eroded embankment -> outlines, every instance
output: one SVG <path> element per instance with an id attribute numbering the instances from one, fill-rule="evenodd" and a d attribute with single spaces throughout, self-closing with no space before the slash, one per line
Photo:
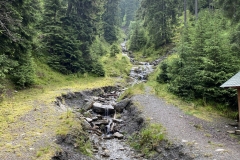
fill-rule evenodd
<path id="1" fill-rule="evenodd" d="M 131 100 L 127 98 L 117 102 L 117 99 L 124 90 L 119 87 L 104 87 L 102 88 L 86 91 L 71 93 L 57 97 L 56 104 L 59 107 L 65 110 L 71 110 L 75 115 L 77 121 L 82 125 L 82 129 L 73 127 L 74 129 L 67 134 L 58 136 L 57 142 L 62 148 L 54 155 L 53 160 L 61 159 L 59 160 L 80 159 L 122 159 L 126 160 L 155 159 L 192 159 L 187 154 L 183 152 L 181 145 L 177 146 L 164 140 L 151 149 L 156 152 L 152 158 L 147 158 L 147 156 L 129 147 L 127 141 L 129 136 L 133 134 L 138 134 L 143 127 L 146 126 L 146 122 L 141 113 L 138 107 L 135 106 Z M 91 157 L 84 156 L 81 152 L 91 155 Z M 87 145 L 81 146 L 82 143 L 91 145 Z"/>

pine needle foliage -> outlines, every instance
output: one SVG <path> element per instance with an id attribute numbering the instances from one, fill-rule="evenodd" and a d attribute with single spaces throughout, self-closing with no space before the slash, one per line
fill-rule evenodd
<path id="1" fill-rule="evenodd" d="M 177 58 L 171 63 L 164 62 L 161 67 L 162 71 L 158 78 L 158 82 L 169 82 L 169 90 L 174 93 L 180 96 L 189 99 L 204 99 L 204 101 L 211 101 L 223 103 L 230 106 L 236 106 L 236 93 L 232 90 L 225 90 L 219 87 L 238 71 L 240 67 L 238 66 L 239 60 L 235 53 L 231 48 L 229 35 L 224 34 L 228 31 L 226 29 L 228 24 L 226 20 L 222 15 L 220 11 L 201 10 L 198 21 L 192 23 L 192 26 L 184 29 L 181 40 L 178 45 L 178 52 L 179 58 Z"/>

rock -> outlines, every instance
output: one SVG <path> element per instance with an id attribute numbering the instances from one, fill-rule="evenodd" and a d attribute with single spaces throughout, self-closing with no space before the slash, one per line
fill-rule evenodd
<path id="1" fill-rule="evenodd" d="M 117 103 L 113 101 L 110 103 L 113 107 L 115 107 Z"/>
<path id="2" fill-rule="evenodd" d="M 235 133 L 236 135 L 240 135 L 240 130 L 236 130 Z"/>
<path id="3" fill-rule="evenodd" d="M 123 111 L 131 101 L 130 99 L 125 99 L 117 103 L 114 107 L 114 109 L 118 112 L 123 112 Z"/>
<path id="4" fill-rule="evenodd" d="M 101 120 L 102 119 L 104 118 L 100 115 L 97 115 L 97 118 Z"/>
<path id="5" fill-rule="evenodd" d="M 87 99 L 84 99 L 84 102 L 89 102 L 91 100 Z"/>
<path id="6" fill-rule="evenodd" d="M 230 123 L 229 125 L 233 127 L 238 127 L 238 123 Z"/>
<path id="7" fill-rule="evenodd" d="M 102 104 L 97 102 L 96 102 L 94 103 L 93 104 L 93 108 L 98 108 L 102 106 Z"/>
<path id="8" fill-rule="evenodd" d="M 107 140 L 108 139 L 113 139 L 115 137 L 112 135 L 106 135 L 102 138 L 105 139 Z"/>
<path id="9" fill-rule="evenodd" d="M 97 121 L 98 119 L 98 117 L 94 117 L 93 116 L 92 121 Z"/>
<path id="10" fill-rule="evenodd" d="M 96 125 L 95 126 L 94 124 L 93 129 L 99 129 L 100 127 Z"/>
<path id="11" fill-rule="evenodd" d="M 100 97 L 95 97 L 94 95 L 93 100 L 93 101 L 97 101 L 99 98 Z"/>
<path id="12" fill-rule="evenodd" d="M 114 137 L 119 139 L 123 139 L 124 136 L 118 132 L 117 132 L 113 134 Z"/>
<path id="13" fill-rule="evenodd" d="M 101 147 L 103 148 L 101 149 L 106 150 L 106 147 L 104 146 Z"/>
<path id="14" fill-rule="evenodd" d="M 126 149 L 124 148 L 119 148 L 119 150 L 124 151 Z"/>
<path id="15" fill-rule="evenodd" d="M 98 129 L 94 130 L 94 133 L 99 136 L 103 135 L 101 134 L 103 133 L 99 130 Z"/>
<path id="16" fill-rule="evenodd" d="M 218 152 L 222 152 L 226 150 L 224 149 L 217 149 L 214 151 Z"/>
<path id="17" fill-rule="evenodd" d="M 107 101 L 106 100 L 105 98 L 101 98 L 101 96 L 98 100 L 98 101 L 103 102 Z"/>
<path id="18" fill-rule="evenodd" d="M 91 112 L 89 110 L 83 113 L 84 118 L 85 117 L 90 117 L 91 116 Z"/>
<path id="19" fill-rule="evenodd" d="M 86 112 L 86 110 L 90 110 L 93 106 L 94 101 L 89 101 L 82 107 Z"/>
<path id="20" fill-rule="evenodd" d="M 227 131 L 227 133 L 231 134 L 235 134 L 235 131 Z"/>
<path id="21" fill-rule="evenodd" d="M 89 121 L 89 123 L 93 121 L 91 118 L 85 118 L 88 123 Z"/>
<path id="22" fill-rule="evenodd" d="M 100 154 L 104 157 L 110 157 L 110 151 L 108 150 L 104 150 L 104 152 Z"/>
<path id="23" fill-rule="evenodd" d="M 102 114 L 108 112 L 108 114 L 110 114 L 114 113 L 114 109 L 112 105 L 103 105 L 100 103 L 95 102 L 94 104 L 93 102 L 93 111 L 97 113 Z"/>
<path id="24" fill-rule="evenodd" d="M 103 125 L 107 125 L 108 124 L 108 120 L 100 120 L 93 122 L 94 125 L 98 125 L 99 126 L 103 124 Z"/>
<path id="25" fill-rule="evenodd" d="M 160 146 L 156 147 L 155 151 L 159 153 L 160 155 L 162 152 L 162 150 Z"/>
<path id="26" fill-rule="evenodd" d="M 123 121 L 124 120 L 118 119 L 112 119 L 114 123 L 122 123 Z"/>
<path id="27" fill-rule="evenodd" d="M 91 129 L 92 128 L 90 124 L 84 119 L 83 120 L 82 125 L 84 129 Z"/>

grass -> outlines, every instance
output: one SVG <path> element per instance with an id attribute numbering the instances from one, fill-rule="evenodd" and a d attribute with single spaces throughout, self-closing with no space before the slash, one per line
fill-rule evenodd
<path id="1" fill-rule="evenodd" d="M 37 158 L 42 157 L 42 156 L 50 153 L 50 146 L 46 146 L 48 147 L 41 148 L 38 152 L 37 150 L 36 156 Z"/>
<path id="2" fill-rule="evenodd" d="M 111 77 L 118 77 L 127 78 L 128 74 L 129 74 L 132 67 L 132 65 L 129 61 L 129 59 L 121 54 L 117 54 L 115 57 L 111 57 L 108 53 L 105 57 L 104 55 L 101 60 L 102 64 L 104 64 L 104 68 L 106 72 L 106 76 Z"/>
<path id="3" fill-rule="evenodd" d="M 144 91 L 145 87 L 144 88 L 145 84 L 143 83 L 139 83 L 141 84 L 137 84 L 127 89 L 118 99 L 119 100 L 121 100 L 125 98 L 129 98 L 133 96 L 134 95 L 140 94 L 144 94 L 145 90 Z"/>
<path id="4" fill-rule="evenodd" d="M 73 145 L 78 148 L 80 152 L 88 156 L 92 156 L 92 145 L 88 138 L 87 134 L 85 132 L 82 128 L 81 121 L 77 119 L 73 113 L 69 111 L 66 112 L 68 113 L 64 113 L 59 117 L 60 121 L 58 128 L 57 126 L 56 134 L 60 136 L 66 136 L 69 134 L 73 135 L 73 136 L 77 137 L 75 140 L 75 144 Z"/>
<path id="5" fill-rule="evenodd" d="M 67 112 L 60 116 L 60 118 L 56 118 L 57 114 L 53 106 L 52 105 L 56 97 L 61 95 L 70 91 L 74 92 L 75 91 L 97 88 L 105 86 L 114 85 L 120 81 L 119 79 L 112 77 L 108 76 L 104 77 L 96 77 L 86 74 L 75 74 L 66 76 L 61 74 L 54 71 L 46 65 L 36 61 L 37 68 L 36 69 L 36 84 L 30 88 L 22 90 L 15 90 L 10 82 L 8 85 L 6 92 L 3 99 L 0 104 L 0 137 L 2 140 L 0 143 L 0 149 L 5 150 L 10 152 L 14 152 L 14 146 L 5 147 L 7 146 L 5 144 L 16 139 L 18 137 L 25 132 L 25 128 L 28 128 L 29 130 L 24 138 L 19 142 L 22 146 L 29 147 L 36 142 L 36 133 L 42 134 L 55 131 L 59 134 L 67 134 L 69 130 L 74 124 L 70 111 Z M 33 122 L 25 122 L 24 118 L 26 115 L 34 117 L 30 120 Z M 122 59 L 120 64 L 122 67 L 126 60 Z M 54 153 L 55 148 L 51 148 L 49 153 Z M 46 156 L 39 156 L 42 155 L 42 151 L 39 151 L 38 156 L 44 157 Z M 44 111 L 41 110 L 42 106 L 46 106 Z M 31 128 L 31 123 L 37 124 Z M 122 73 L 118 68 L 116 72 Z M 46 154 L 48 158 L 52 157 L 48 154 Z M 66 124 L 59 126 L 59 124 L 63 124 L 64 123 Z M 37 128 L 38 125 L 42 128 Z M 49 118 L 43 118 L 44 116 Z M 25 156 L 23 153 L 21 156 Z"/>
<path id="6" fill-rule="evenodd" d="M 129 140 L 130 145 L 137 150 L 140 151 L 146 155 L 144 156 L 150 157 L 155 153 L 155 149 L 164 138 L 164 130 L 161 125 L 157 124 L 150 124 L 146 126 L 148 127 L 142 129 L 139 134 L 134 134 Z"/>

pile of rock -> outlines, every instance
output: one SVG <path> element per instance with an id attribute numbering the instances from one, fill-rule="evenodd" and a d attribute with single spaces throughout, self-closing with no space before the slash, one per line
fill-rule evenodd
<path id="1" fill-rule="evenodd" d="M 113 93 L 107 94 L 102 95 L 104 96 L 95 97 L 91 97 L 91 99 L 88 104 L 87 108 L 86 106 L 87 110 L 83 112 L 82 116 L 80 117 L 83 122 L 83 125 L 85 129 L 92 133 L 94 133 L 99 136 L 103 136 L 103 139 L 107 139 L 116 138 L 121 139 L 124 137 L 122 133 L 118 130 L 123 124 L 124 121 L 122 119 L 118 119 L 116 115 L 118 114 L 116 113 L 122 113 L 131 102 L 130 99 L 125 99 L 117 103 L 116 100 L 115 93 L 111 92 Z"/>
<path id="2" fill-rule="evenodd" d="M 63 109 L 64 108 L 72 109 L 74 113 L 76 113 L 78 118 L 81 119 L 84 129 L 99 136 L 101 136 L 105 139 L 115 138 L 121 139 L 125 136 L 118 130 L 123 126 L 124 121 L 116 116 L 121 114 L 132 101 L 129 99 L 125 99 L 117 103 L 117 99 L 121 93 L 125 89 L 121 89 L 118 87 L 102 87 L 104 88 L 88 91 L 76 92 L 74 93 L 70 92 L 67 94 L 57 98 L 56 104 Z"/>

